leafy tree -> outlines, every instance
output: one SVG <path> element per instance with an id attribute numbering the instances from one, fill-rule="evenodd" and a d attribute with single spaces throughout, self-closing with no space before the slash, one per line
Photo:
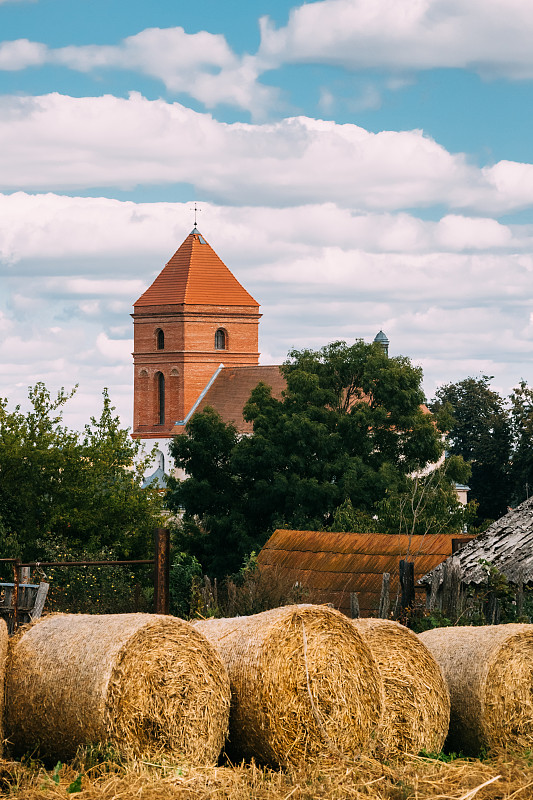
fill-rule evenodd
<path id="1" fill-rule="evenodd" d="M 191 611 L 191 602 L 195 583 L 201 581 L 202 577 L 202 572 L 200 563 L 195 557 L 183 552 L 179 552 L 174 554 L 170 571 L 170 610 L 173 615 L 183 618 L 189 618 Z"/>
<path id="2" fill-rule="evenodd" d="M 475 519 L 477 508 L 475 501 L 471 501 L 465 506 L 459 501 L 455 487 L 456 483 L 465 483 L 469 480 L 471 472 L 469 465 L 459 456 L 450 456 L 437 468 L 421 475 L 404 476 L 398 485 L 387 490 L 385 498 L 376 504 L 378 528 L 381 532 L 395 532 L 409 536 L 446 533 L 461 533 Z"/>
<path id="3" fill-rule="evenodd" d="M 317 351 L 292 351 L 282 369 L 288 384 L 281 401 L 273 397 L 269 386 L 258 384 L 244 409 L 245 418 L 253 423 L 253 435 L 240 438 L 233 426 L 224 424 L 212 408 L 191 418 L 185 434 L 175 439 L 170 450 L 178 465 L 190 476 L 182 482 L 171 481 L 168 499 L 169 508 L 185 510 L 180 546 L 195 555 L 210 574 L 220 575 L 237 570 L 247 552 L 261 547 L 269 533 L 276 527 L 321 530 L 332 524 L 336 509 L 347 499 L 360 511 L 370 513 L 392 483 L 438 459 L 443 450 L 440 436 L 430 415 L 423 412 L 422 371 L 412 366 L 407 358 L 388 358 L 379 345 L 357 341 L 352 347 L 338 341 Z"/>
<path id="4" fill-rule="evenodd" d="M 490 388 L 490 376 L 470 377 L 456 383 L 450 383 L 439 388 L 432 408 L 440 419 L 441 425 L 449 430 L 449 449 L 452 454 L 459 455 L 471 464 L 472 473 L 469 482 L 471 489 L 470 497 L 478 503 L 477 521 L 494 520 L 506 512 L 510 493 L 510 466 L 512 442 L 509 415 L 499 394 Z"/>
<path id="5" fill-rule="evenodd" d="M 53 399 L 42 382 L 29 389 L 30 410 L 24 414 L 19 406 L 9 412 L 7 399 L 0 400 L 0 543 L 6 555 L 41 560 L 40 550 L 45 542 L 64 543 L 72 554 L 83 551 L 86 555 L 108 547 L 119 558 L 142 556 L 151 546 L 151 530 L 159 523 L 161 502 L 156 491 L 141 489 L 141 481 L 149 458 L 140 458 L 140 443 L 132 441 L 127 431 L 121 428 L 105 389 L 103 395 L 103 409 L 99 419 L 92 417 L 81 434 L 65 427 L 62 422 L 62 408 L 75 391 L 68 393 L 61 389 Z"/>
<path id="6" fill-rule="evenodd" d="M 450 456 L 440 466 L 421 475 L 402 475 L 397 483 L 393 483 L 386 489 L 385 496 L 375 504 L 373 514 L 355 509 L 350 499 L 346 499 L 334 512 L 330 531 L 357 531 L 387 533 L 396 533 L 408 536 L 445 533 L 461 533 L 476 516 L 477 504 L 473 501 L 464 506 L 459 501 L 455 484 L 467 482 L 471 473 L 469 465 L 459 456 Z"/>
<path id="7" fill-rule="evenodd" d="M 513 443 L 513 452 L 510 477 L 511 483 L 510 503 L 514 506 L 528 498 L 533 492 L 533 390 L 522 380 L 510 395 L 510 418 Z"/>

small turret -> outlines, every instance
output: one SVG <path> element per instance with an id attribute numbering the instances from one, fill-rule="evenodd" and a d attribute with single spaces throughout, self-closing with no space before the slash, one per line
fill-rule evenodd
<path id="1" fill-rule="evenodd" d="M 373 340 L 374 342 L 379 344 L 383 349 L 384 353 L 388 356 L 389 340 L 384 332 L 380 328 L 380 330 Z"/>

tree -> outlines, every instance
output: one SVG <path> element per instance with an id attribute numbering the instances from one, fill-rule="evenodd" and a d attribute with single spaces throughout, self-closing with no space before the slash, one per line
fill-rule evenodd
<path id="1" fill-rule="evenodd" d="M 103 409 L 99 419 L 92 417 L 82 434 L 66 428 L 62 422 L 62 408 L 74 393 L 61 389 L 53 399 L 42 382 L 29 389 L 30 411 L 23 413 L 19 406 L 9 412 L 7 399 L 0 400 L 0 531 L 4 531 L 1 542 L 5 556 L 19 556 L 25 559 L 42 560 L 43 548 L 63 542 L 70 551 L 98 552 L 105 548 L 117 557 L 142 556 L 151 548 L 151 532 L 160 520 L 161 501 L 155 491 L 141 489 L 142 478 L 149 458 L 140 458 L 140 444 L 131 440 L 127 431 L 121 428 L 105 389 L 103 395 Z"/>
<path id="2" fill-rule="evenodd" d="M 510 477 L 511 484 L 510 501 L 511 505 L 517 505 L 529 497 L 533 492 L 533 390 L 522 380 L 510 395 L 510 419 L 513 443 L 513 452 Z"/>
<path id="3" fill-rule="evenodd" d="M 478 503 L 477 523 L 497 519 L 506 512 L 510 493 L 511 427 L 508 413 L 503 400 L 498 393 L 490 388 L 491 376 L 470 377 L 456 383 L 450 383 L 439 388 L 431 408 L 441 420 L 441 426 L 447 428 L 449 433 L 449 449 L 452 454 L 459 455 L 471 464 L 472 473 L 469 483 L 471 490 L 470 497 Z"/>
<path id="4" fill-rule="evenodd" d="M 405 358 L 388 358 L 379 345 L 357 341 L 353 346 L 339 341 L 318 350 L 292 351 L 282 368 L 288 384 L 281 401 L 273 397 L 269 386 L 258 384 L 244 409 L 244 417 L 253 423 L 253 435 L 240 438 L 233 426 L 225 425 L 211 408 L 191 418 L 185 434 L 175 439 L 170 450 L 178 465 L 190 476 L 182 482 L 171 481 L 168 502 L 170 509 L 184 509 L 181 547 L 193 553 L 211 574 L 220 575 L 237 570 L 247 553 L 260 547 L 275 527 L 322 530 L 332 524 L 335 511 L 348 498 L 357 510 L 370 513 L 392 483 L 438 459 L 443 450 L 440 436 L 430 415 L 423 410 L 422 373 Z"/>
<path id="5" fill-rule="evenodd" d="M 475 519 L 477 508 L 475 501 L 471 501 L 465 506 L 459 501 L 456 489 L 456 483 L 467 483 L 471 474 L 471 469 L 461 456 L 449 456 L 442 464 L 435 469 L 421 475 L 404 476 L 398 485 L 392 486 L 387 490 L 385 498 L 376 504 L 378 528 L 381 532 L 395 532 L 408 536 L 447 533 L 461 533 Z"/>

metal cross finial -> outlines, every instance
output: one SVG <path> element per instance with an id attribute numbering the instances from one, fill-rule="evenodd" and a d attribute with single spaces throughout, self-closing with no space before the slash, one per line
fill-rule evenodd
<path id="1" fill-rule="evenodd" d="M 197 213 L 202 210 L 198 208 L 197 205 L 197 204 L 195 200 L 194 207 L 194 215 L 195 213 L 194 222 L 194 226 L 196 229 L 197 225 Z"/>

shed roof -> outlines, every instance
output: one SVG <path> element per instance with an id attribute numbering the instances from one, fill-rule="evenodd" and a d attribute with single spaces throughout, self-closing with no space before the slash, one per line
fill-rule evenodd
<path id="1" fill-rule="evenodd" d="M 298 582 L 309 589 L 313 600 L 332 604 L 344 613 L 349 614 L 351 592 L 357 592 L 361 616 L 370 616 L 376 612 L 379 605 L 383 572 L 389 572 L 391 577 L 391 601 L 399 587 L 399 560 L 404 559 L 414 561 L 415 581 L 452 554 L 452 541 L 462 537 L 447 534 L 418 536 L 387 534 L 276 530 L 259 553 L 258 562 L 261 569 L 275 569 L 279 576 L 293 582 Z"/>
<path id="2" fill-rule="evenodd" d="M 194 228 L 151 285 L 134 304 L 135 310 L 147 306 L 192 304 L 201 305 L 253 307 L 258 308 L 259 304 L 244 288 L 203 237 L 198 230 Z"/>
<path id="3" fill-rule="evenodd" d="M 494 566 L 512 582 L 533 582 L 533 497 L 525 501 L 493 523 L 475 539 L 463 547 L 454 557 L 463 574 L 463 581 L 468 584 L 481 584 L 486 578 L 486 572 L 480 562 L 485 561 Z M 426 584 L 431 583 L 433 571 L 423 576 L 420 582 Z"/>

